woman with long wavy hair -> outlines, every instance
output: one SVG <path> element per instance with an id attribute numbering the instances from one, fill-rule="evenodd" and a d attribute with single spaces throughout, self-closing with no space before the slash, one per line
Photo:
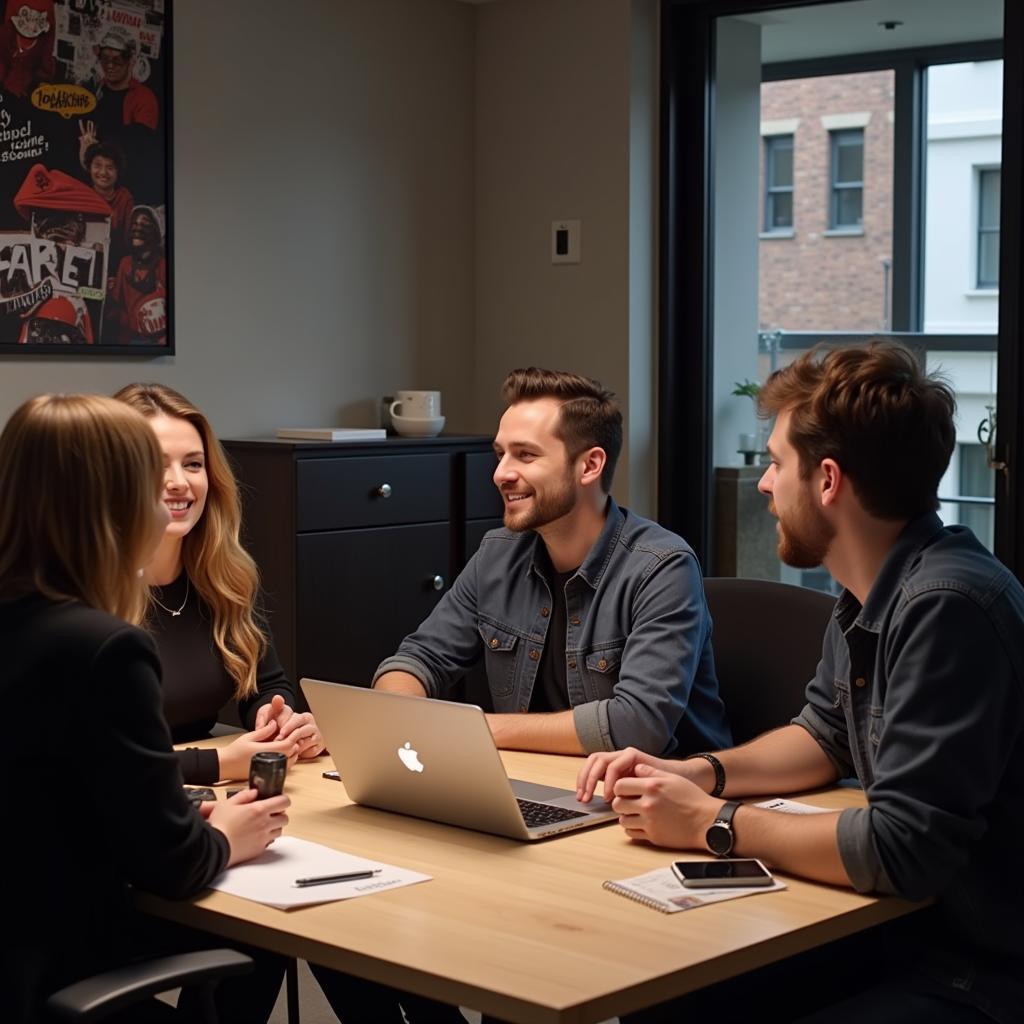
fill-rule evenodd
<path id="1" fill-rule="evenodd" d="M 91 395 L 43 395 L 21 404 L 0 433 L 0 644 L 5 664 L 0 676 L 0 699 L 33 725 L 13 731 L 5 743 L 5 760 L 17 778 L 31 779 L 32 796 L 18 801 L 7 852 L 11 884 L 5 894 L 5 917 L 13 931 L 0 947 L 0 990 L 5 1022 L 20 1024 L 44 1020 L 43 1000 L 57 988 L 145 953 L 169 952 L 210 938 L 174 933 L 131 911 L 129 884 L 171 899 L 195 896 L 224 868 L 260 855 L 286 825 L 287 796 L 258 800 L 253 789 L 194 809 L 186 797 L 161 710 L 160 667 L 151 637 L 133 625 L 144 615 L 148 595 L 140 573 L 165 532 L 169 513 L 163 501 L 161 453 L 149 425 L 138 413 L 108 398 Z M 278 958 L 269 958 L 269 969 L 237 985 L 227 982 L 218 995 L 223 1020 L 259 1020 L 253 1001 L 268 1010 L 283 969 Z"/>
<path id="2" fill-rule="evenodd" d="M 246 777 L 252 754 L 261 750 L 284 752 L 290 759 L 316 757 L 325 747 L 312 715 L 294 711 L 295 695 L 278 661 L 260 606 L 258 570 L 239 540 L 241 516 L 237 485 L 224 453 L 203 413 L 179 392 L 163 385 L 136 383 L 123 388 L 113 397 L 143 413 L 157 435 L 164 458 L 163 500 L 171 519 L 153 561 L 145 568 L 150 600 L 147 624 L 157 644 L 164 667 L 164 711 L 175 742 L 182 743 L 208 735 L 222 706 L 233 698 L 247 732 L 220 750 L 187 749 L 178 753 L 186 781 L 203 784 Z"/>

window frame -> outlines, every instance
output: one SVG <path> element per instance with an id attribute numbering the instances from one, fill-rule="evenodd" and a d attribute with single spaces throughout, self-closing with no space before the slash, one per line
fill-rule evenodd
<path id="1" fill-rule="evenodd" d="M 976 254 L 974 272 L 974 288 L 980 291 L 999 292 L 999 275 L 998 258 L 1000 227 L 998 216 L 994 224 L 983 224 L 983 212 L 985 204 L 984 183 L 987 176 L 997 175 L 999 180 L 999 189 L 1001 193 L 1001 166 L 978 166 L 976 170 L 977 193 L 975 234 L 976 238 Z M 996 239 L 997 264 L 995 281 L 983 280 L 982 269 L 983 239 L 988 235 L 994 235 Z"/>
<path id="2" fill-rule="evenodd" d="M 795 133 L 779 133 L 763 136 L 764 178 L 764 204 L 763 233 L 768 235 L 792 236 L 795 226 L 794 188 L 795 168 Z M 774 180 L 775 163 L 773 158 L 777 152 L 788 148 L 791 158 L 791 180 L 788 186 L 776 184 Z M 775 200 L 778 195 L 790 195 L 790 216 L 788 225 L 778 225 L 774 223 Z"/>
<path id="3" fill-rule="evenodd" d="M 835 129 L 829 130 L 829 150 L 830 154 L 829 181 L 828 230 L 838 232 L 863 232 L 864 193 L 865 130 L 861 127 Z M 840 148 L 855 136 L 859 140 L 861 168 L 861 175 L 859 179 L 839 180 Z M 860 192 L 860 218 L 855 222 L 845 222 L 839 220 L 842 196 L 856 191 Z"/>
<path id="4" fill-rule="evenodd" d="M 686 537 L 707 570 L 713 570 L 712 457 L 714 277 L 712 260 L 716 18 L 820 4 L 820 0 L 661 0 L 660 164 L 658 435 L 657 515 L 660 523 Z M 1024 321 L 1024 5 L 1005 4 L 1001 37 L 964 43 L 848 54 L 762 66 L 762 80 L 896 68 L 893 204 L 892 331 L 921 331 L 923 225 L 921 188 L 926 129 L 924 67 L 932 64 L 995 59 L 1004 60 L 1002 167 L 1007 173 L 1001 196 L 1000 272 L 997 393 L 1001 402 L 996 458 L 1024 451 L 1024 352 L 1019 343 Z M 1024 472 L 999 477 L 996 507 L 996 553 L 1021 579 L 1024 574 Z"/>

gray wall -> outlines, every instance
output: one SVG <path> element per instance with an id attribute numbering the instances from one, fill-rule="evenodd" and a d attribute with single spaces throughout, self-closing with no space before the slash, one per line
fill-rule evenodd
<path id="1" fill-rule="evenodd" d="M 498 388 L 508 368 L 533 362 L 597 376 L 620 395 L 626 416 L 628 445 L 616 481 L 615 495 L 642 513 L 654 510 L 654 292 L 657 0 L 504 0 L 476 6 L 451 0 L 292 0 L 285 12 L 279 0 L 177 0 L 175 7 L 174 132 L 176 357 L 0 358 L 0 419 L 30 394 L 51 390 L 111 391 L 130 380 L 155 379 L 179 388 L 205 410 L 222 436 L 267 435 L 277 426 L 376 423 L 379 396 L 401 387 L 441 388 L 449 430 L 490 432 L 500 411 Z M 583 263 L 553 267 L 548 249 L 552 219 L 582 219 Z"/>
<path id="2" fill-rule="evenodd" d="M 219 433 L 238 436 L 271 432 L 275 426 L 376 423 L 378 396 L 401 387 L 442 388 L 451 429 L 473 429 L 474 7 L 451 0 L 220 0 L 177 0 L 175 7 L 174 130 L 175 316 L 177 356 L 158 358 L 0 358 L 0 421 L 29 394 L 55 390 L 111 391 L 132 379 L 155 379 L 179 388 L 208 412 Z"/>
<path id="3" fill-rule="evenodd" d="M 653 506 L 649 465 L 653 348 L 652 290 L 649 272 L 633 289 L 631 309 L 630 252 L 649 251 L 653 243 L 652 162 L 654 139 L 650 77 L 656 51 L 652 4 L 607 0 L 502 0 L 478 7 L 476 92 L 477 276 L 476 306 L 478 421 L 492 423 L 501 410 L 497 388 L 509 367 L 531 363 L 593 375 L 618 392 L 630 429 L 627 440 L 643 447 L 638 457 L 627 448 L 616 477 L 615 495 L 642 512 Z M 550 257 L 550 222 L 560 219 L 582 220 L 580 265 L 552 265 Z M 631 87 L 635 78 L 647 93 L 631 111 Z M 631 167 L 631 139 L 646 149 Z"/>

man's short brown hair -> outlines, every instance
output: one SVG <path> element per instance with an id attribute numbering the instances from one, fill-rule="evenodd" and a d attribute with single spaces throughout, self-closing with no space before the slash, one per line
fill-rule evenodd
<path id="1" fill-rule="evenodd" d="M 806 480 L 825 458 L 833 458 L 849 478 L 866 512 L 878 518 L 889 520 L 911 519 L 938 507 L 937 488 L 955 446 L 955 398 L 949 385 L 942 379 L 923 372 L 914 354 L 903 346 L 885 341 L 823 352 L 819 346 L 771 375 L 761 390 L 758 401 L 761 416 L 771 416 L 787 410 L 791 413 L 788 439 L 799 455 L 801 474 Z"/>
<path id="2" fill-rule="evenodd" d="M 606 494 L 610 491 L 616 465 L 622 446 L 622 415 L 614 394 L 596 380 L 572 373 L 530 367 L 510 371 L 502 386 L 502 397 L 508 405 L 545 398 L 553 398 L 561 403 L 556 435 L 565 444 L 569 458 L 573 459 L 592 447 L 602 447 L 607 457 L 601 480 L 602 488 Z"/>

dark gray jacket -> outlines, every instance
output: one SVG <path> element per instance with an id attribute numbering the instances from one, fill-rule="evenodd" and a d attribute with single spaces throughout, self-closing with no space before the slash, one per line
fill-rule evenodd
<path id="1" fill-rule="evenodd" d="M 912 900 L 936 897 L 941 924 L 928 937 L 929 963 L 941 963 L 945 978 L 998 1020 L 1019 1020 L 1024 1012 L 1024 893 L 1017 871 L 1024 845 L 1024 587 L 963 527 L 945 527 L 930 513 L 908 525 L 889 554 L 863 608 L 848 590 L 841 596 L 825 636 L 822 660 L 807 692 L 808 704 L 796 721 L 814 736 L 842 776 L 856 775 L 866 790 L 868 807 L 843 811 L 838 826 L 839 853 L 857 890 L 894 893 Z"/>
<path id="2" fill-rule="evenodd" d="M 568 692 L 578 736 L 586 752 L 633 746 L 654 754 L 685 753 L 730 745 L 730 735 L 715 676 L 711 643 L 711 623 L 695 553 L 680 537 L 609 502 L 605 527 L 582 565 L 566 584 L 567 625 L 566 648 Z M 550 624 L 551 593 L 537 560 L 542 539 L 534 532 L 490 531 L 455 583 L 418 630 L 404 640 L 396 654 L 379 665 L 374 680 L 386 671 L 403 670 L 419 678 L 430 697 L 448 697 L 463 673 L 484 657 L 495 712 L 527 711 Z"/>

